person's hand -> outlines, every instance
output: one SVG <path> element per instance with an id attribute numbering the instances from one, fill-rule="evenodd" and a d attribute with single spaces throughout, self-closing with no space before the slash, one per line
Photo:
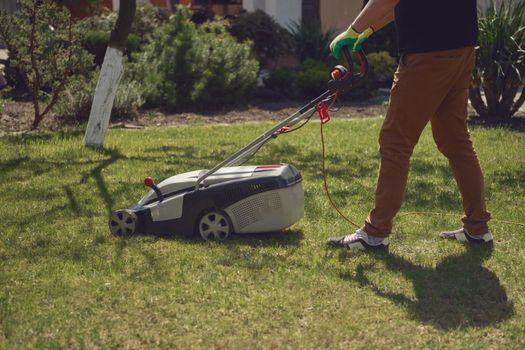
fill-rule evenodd
<path id="1" fill-rule="evenodd" d="M 366 29 L 364 32 L 360 33 L 355 30 L 350 26 L 346 31 L 340 34 L 331 42 L 330 47 L 332 54 L 337 60 L 341 60 L 341 49 L 346 46 L 352 51 L 359 51 L 362 45 L 366 39 L 374 33 L 374 30 L 371 28 Z"/>

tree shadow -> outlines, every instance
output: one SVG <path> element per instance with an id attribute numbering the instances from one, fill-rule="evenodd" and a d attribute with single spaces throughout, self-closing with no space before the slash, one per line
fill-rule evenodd
<path id="1" fill-rule="evenodd" d="M 21 165 L 26 162 L 30 161 L 30 157 L 28 156 L 24 156 L 22 157 L 14 158 L 0 163 L 0 174 L 4 174 L 4 172 L 8 172 L 14 170 Z"/>
<path id="2" fill-rule="evenodd" d="M 355 276 L 348 274 L 341 274 L 342 279 L 356 280 L 360 285 L 373 291 L 378 295 L 400 305 L 405 306 L 411 318 L 420 322 L 445 330 L 487 327 L 508 319 L 514 315 L 514 307 L 512 301 L 508 300 L 506 292 L 495 273 L 482 266 L 483 262 L 491 256 L 492 248 L 474 246 L 469 247 L 465 253 L 446 257 L 434 267 L 420 266 L 394 254 L 381 253 L 375 254 L 374 258 L 380 259 L 390 271 L 400 273 L 412 283 L 415 297 L 411 297 L 403 294 L 387 290 L 377 285 L 368 278 L 365 271 L 372 266 L 357 265 Z"/>
<path id="3" fill-rule="evenodd" d="M 119 160 L 127 158 L 118 150 L 116 149 L 100 149 L 100 152 L 110 157 L 100 162 L 100 164 L 87 173 L 83 175 L 80 181 L 84 185 L 90 177 L 94 179 L 99 190 L 99 192 L 106 205 L 108 216 L 111 215 L 113 209 L 114 203 L 114 199 L 110 193 L 107 187 L 102 171 L 109 166 Z"/>

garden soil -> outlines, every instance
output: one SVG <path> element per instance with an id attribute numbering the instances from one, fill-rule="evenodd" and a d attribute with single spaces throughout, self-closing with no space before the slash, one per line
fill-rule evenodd
<path id="1" fill-rule="evenodd" d="M 248 105 L 240 108 L 219 110 L 212 112 L 198 112 L 194 111 L 173 113 L 164 112 L 158 109 L 151 109 L 139 110 L 135 115 L 128 118 L 122 118 L 111 121 L 111 127 L 139 128 L 153 126 L 157 127 L 168 126 L 174 126 L 194 123 L 195 124 L 222 124 L 281 120 L 295 112 L 301 107 L 301 103 L 293 101 L 272 102 L 260 100 L 262 101 L 254 101 Z M 4 132 L 22 132 L 30 129 L 33 120 L 34 110 L 31 102 L 13 101 L 7 100 L 4 111 L 0 116 L 0 130 Z M 355 105 L 345 105 L 332 114 L 334 118 L 352 118 L 384 115 L 386 111 L 386 106 L 383 102 L 379 104 Z M 79 121 L 65 120 L 52 115 L 47 115 L 42 122 L 39 129 L 48 130 L 60 130 L 78 126 Z M 86 116 L 83 121 L 88 121 Z"/>
<path id="2" fill-rule="evenodd" d="M 282 101 L 254 100 L 249 104 L 241 108 L 218 110 L 211 112 L 198 112 L 194 111 L 186 112 L 170 113 L 157 109 L 146 109 L 140 110 L 134 115 L 127 118 L 122 118 L 111 121 L 111 128 L 134 128 L 174 126 L 189 124 L 224 124 L 282 120 L 296 111 L 303 105 L 299 101 Z M 6 133 L 17 133 L 30 131 L 34 110 L 31 102 L 7 100 L 3 111 L 0 115 L 0 131 Z M 387 107 L 386 100 L 378 103 L 369 103 L 363 104 L 352 102 L 345 102 L 331 115 L 335 119 L 375 117 L 385 115 Z M 41 123 L 39 130 L 53 130 L 78 129 L 80 122 L 76 120 L 65 120 L 49 114 Z M 521 132 L 525 132 L 525 113 L 521 112 L 518 118 L 514 118 L 504 125 Z M 488 124 L 475 118 L 473 109 L 471 111 L 471 124 Z M 88 121 L 86 115 L 84 122 Z"/>

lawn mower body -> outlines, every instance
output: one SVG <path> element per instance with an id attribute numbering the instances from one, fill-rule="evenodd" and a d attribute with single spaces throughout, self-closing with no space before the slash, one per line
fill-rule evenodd
<path id="1" fill-rule="evenodd" d="M 223 168 L 201 183 L 198 190 L 194 188 L 199 178 L 208 170 L 199 170 L 181 174 L 169 178 L 156 185 L 162 194 L 161 200 L 153 189 L 143 197 L 133 208 L 115 212 L 110 223 L 110 227 L 114 233 L 121 235 L 138 232 L 161 235 L 175 233 L 192 236 L 197 230 L 206 240 L 223 239 L 231 232 L 241 233 L 272 232 L 284 229 L 294 224 L 304 215 L 304 200 L 301 175 L 295 167 L 285 164 L 273 165 L 229 167 Z M 128 221 L 128 226 L 119 225 L 119 214 Z"/>
<path id="2" fill-rule="evenodd" d="M 350 53 L 346 49 L 342 51 L 348 68 L 337 65 L 332 71 L 327 91 L 226 159 L 211 169 L 194 171 L 173 176 L 156 185 L 151 178 L 146 178 L 144 184 L 152 189 L 133 208 L 114 211 L 109 221 L 109 227 L 112 233 L 119 235 L 129 235 L 137 233 L 165 235 L 173 233 L 187 235 L 197 233 L 206 240 L 224 240 L 231 232 L 242 233 L 273 232 L 284 229 L 294 224 L 304 215 L 304 199 L 301 174 L 294 166 L 286 164 L 247 166 L 241 166 L 267 142 L 281 135 L 295 130 L 304 125 L 291 129 L 301 121 L 307 122 L 314 112 L 318 111 L 322 124 L 330 119 L 326 103 L 333 101 L 338 95 L 364 77 L 368 68 L 364 53 L 357 53 L 356 57 L 360 60 L 361 70 L 359 74 L 353 74 Z"/>

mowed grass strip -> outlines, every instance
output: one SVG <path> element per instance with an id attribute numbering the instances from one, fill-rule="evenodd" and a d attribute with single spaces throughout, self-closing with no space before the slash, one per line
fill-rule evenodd
<path id="1" fill-rule="evenodd" d="M 277 138 L 252 159 L 252 164 L 288 162 L 303 172 L 306 206 L 305 218 L 283 233 L 238 236 L 221 245 L 174 237 L 139 236 L 123 239 L 111 235 L 106 224 L 111 210 L 132 206 L 146 191 L 141 180 L 150 175 L 159 180 L 178 173 L 211 167 L 272 125 L 261 123 L 223 126 L 195 125 L 164 129 L 110 130 L 104 152 L 82 148 L 82 133 L 53 133 L 28 136 L 4 136 L 0 138 L 0 348 L 240 348 L 525 348 L 525 227 L 494 220 L 491 225 L 496 238 L 495 250 L 469 249 L 459 243 L 440 241 L 438 231 L 460 227 L 461 201 L 446 160 L 437 150 L 427 129 L 414 153 L 403 212 L 434 212 L 430 214 L 401 216 L 397 220 L 389 254 L 370 254 L 326 249 L 326 237 L 353 231 L 332 209 L 323 192 L 320 158 L 319 123 L 311 123 L 300 131 Z M 378 165 L 377 138 L 382 119 L 334 121 L 326 125 L 329 183 L 332 194 L 343 211 L 361 223 L 373 204 Z M 525 135 L 506 130 L 473 128 L 472 137 L 485 173 L 488 206 L 495 220 L 525 222 Z"/>

